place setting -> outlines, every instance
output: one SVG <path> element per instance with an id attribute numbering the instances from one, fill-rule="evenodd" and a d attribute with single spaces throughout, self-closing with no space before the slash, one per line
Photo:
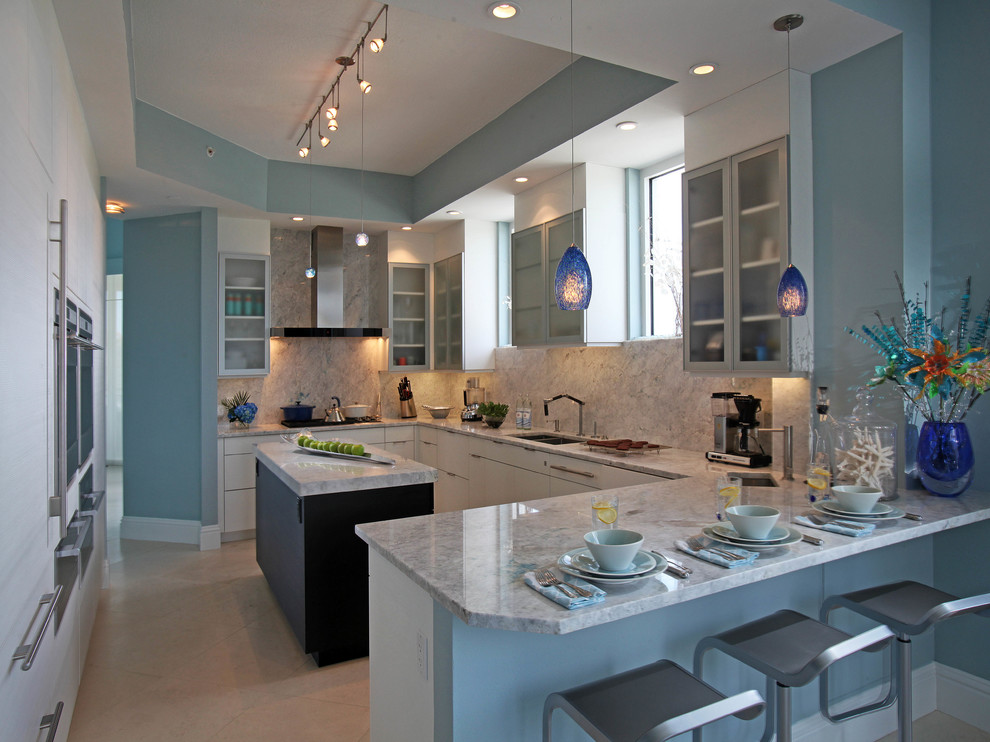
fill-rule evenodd
<path id="1" fill-rule="evenodd" d="M 880 488 L 866 485 L 836 485 L 831 488 L 831 497 L 811 502 L 812 513 L 795 517 L 794 521 L 801 525 L 853 537 L 862 537 L 872 534 L 879 522 L 899 519 L 908 516 L 903 510 L 879 501 L 883 493 Z"/>
<path id="2" fill-rule="evenodd" d="M 700 536 L 694 536 L 676 541 L 675 545 L 681 551 L 708 562 L 731 569 L 751 564 L 766 550 L 789 546 L 802 540 L 804 536 L 798 530 L 778 523 L 781 512 L 778 508 L 760 504 L 742 504 L 742 483 L 740 477 L 720 476 L 716 482 L 715 497 L 716 523 L 703 527 Z"/>
<path id="3" fill-rule="evenodd" d="M 668 570 L 679 577 L 686 577 L 691 571 L 681 565 L 673 565 L 662 555 L 657 552 L 650 553 L 642 548 L 644 540 L 643 534 L 636 531 L 618 528 L 618 497 L 613 494 L 604 496 L 595 494 L 592 498 L 592 523 L 595 528 L 584 535 L 584 546 L 572 549 L 561 555 L 554 566 L 563 577 L 558 577 L 552 569 L 535 569 L 524 574 L 525 583 L 553 601 L 569 609 L 577 608 L 603 601 L 607 588 L 645 582 Z"/>

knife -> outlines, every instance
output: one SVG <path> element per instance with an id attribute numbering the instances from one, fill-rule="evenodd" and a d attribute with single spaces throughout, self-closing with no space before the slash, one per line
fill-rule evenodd
<path id="1" fill-rule="evenodd" d="M 692 573 L 693 571 L 690 567 L 677 561 L 657 550 L 650 549 L 651 553 L 662 557 L 667 561 L 668 565 L 674 568 L 676 575 L 676 571 L 682 572 L 684 574 L 679 576 L 685 576 Z"/>
<path id="2" fill-rule="evenodd" d="M 824 540 L 804 533 L 802 533 L 802 541 L 804 541 L 817 546 L 820 546 L 824 544 Z"/>

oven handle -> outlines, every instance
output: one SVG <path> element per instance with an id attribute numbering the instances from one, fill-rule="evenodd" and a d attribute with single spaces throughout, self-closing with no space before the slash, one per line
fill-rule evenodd
<path id="1" fill-rule="evenodd" d="M 79 556 L 87 536 L 92 524 L 92 517 L 85 517 L 83 518 L 73 518 L 69 525 L 69 530 L 76 530 L 76 536 L 71 542 L 67 542 L 69 538 L 65 538 L 60 541 L 55 550 L 56 557 L 64 557 Z"/>
<path id="2" fill-rule="evenodd" d="M 39 727 L 39 731 L 48 730 L 48 734 L 46 735 L 45 742 L 54 742 L 64 705 L 63 701 L 59 701 L 56 705 L 54 712 L 43 716 Z"/>
<path id="3" fill-rule="evenodd" d="M 42 624 L 32 644 L 21 645 L 14 653 L 12 661 L 24 660 L 21 666 L 22 671 L 30 670 L 47 629 L 55 612 L 62 589 L 62 585 L 57 585 L 53 593 L 44 594 L 39 601 L 39 607 L 48 603 L 49 606 Z"/>

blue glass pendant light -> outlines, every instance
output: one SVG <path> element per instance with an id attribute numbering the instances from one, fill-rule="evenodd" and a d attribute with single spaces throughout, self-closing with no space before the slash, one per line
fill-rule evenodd
<path id="1" fill-rule="evenodd" d="M 562 310 L 586 310 L 590 303 L 592 288 L 592 280 L 590 267 L 583 253 L 576 245 L 575 236 L 576 218 L 574 212 L 574 103 L 573 78 L 573 0 L 570 2 L 570 36 L 571 58 L 570 77 L 571 91 L 571 196 L 572 242 L 561 258 L 555 274 L 555 295 L 557 306 Z"/>
<path id="2" fill-rule="evenodd" d="M 780 317 L 790 317 L 803 316 L 806 312 L 808 304 L 808 287 L 801 273 L 793 264 L 789 264 L 782 276 L 777 290 L 777 304 Z"/>
<path id="3" fill-rule="evenodd" d="M 588 308 L 590 301 L 592 289 L 592 279 L 589 265 L 583 253 L 573 242 L 567 249 L 559 262 L 555 276 L 555 294 L 558 307 L 563 310 L 583 310 Z"/>

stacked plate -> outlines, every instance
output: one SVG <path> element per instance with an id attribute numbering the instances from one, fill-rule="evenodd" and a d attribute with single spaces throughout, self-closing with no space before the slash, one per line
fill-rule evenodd
<path id="1" fill-rule="evenodd" d="M 879 501 L 870 512 L 864 513 L 853 512 L 845 508 L 836 500 L 825 500 L 812 503 L 812 508 L 828 516 L 867 521 L 890 520 L 904 517 L 905 512 L 898 508 Z"/>
<path id="2" fill-rule="evenodd" d="M 730 523 L 723 524 L 719 523 L 703 528 L 704 535 L 716 541 L 748 549 L 774 548 L 788 545 L 799 542 L 802 537 L 801 533 L 795 529 L 788 526 L 777 525 L 772 529 L 765 539 L 751 539 L 740 536 Z"/>
<path id="3" fill-rule="evenodd" d="M 608 571 L 601 568 L 587 547 L 582 547 L 567 552 L 558 559 L 558 566 L 564 573 L 602 584 L 625 584 L 651 578 L 663 572 L 667 567 L 667 562 L 662 556 L 654 555 L 642 550 L 638 552 L 629 566 L 622 571 Z"/>

